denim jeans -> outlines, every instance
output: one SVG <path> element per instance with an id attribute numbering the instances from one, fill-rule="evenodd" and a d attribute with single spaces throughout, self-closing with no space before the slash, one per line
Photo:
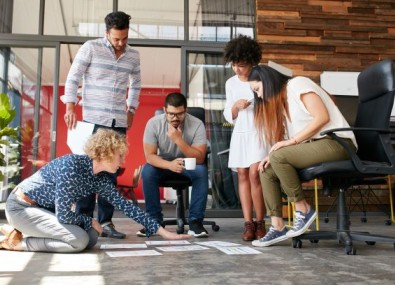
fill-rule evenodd
<path id="1" fill-rule="evenodd" d="M 159 223 L 163 222 L 162 208 L 160 202 L 159 183 L 162 178 L 171 175 L 177 175 L 177 174 L 169 170 L 158 168 L 146 163 L 142 170 L 143 189 L 145 200 L 146 211 L 152 218 L 156 219 Z M 184 170 L 181 174 L 190 178 L 192 182 L 191 202 L 189 208 L 189 221 L 195 220 L 199 220 L 203 221 L 205 213 L 208 189 L 208 172 L 206 164 L 197 164 L 195 170 Z"/>
<path id="2" fill-rule="evenodd" d="M 79 252 L 92 247 L 97 243 L 98 237 L 98 232 L 92 228 L 88 232 L 77 225 L 60 223 L 54 213 L 46 209 L 32 205 L 16 196 L 15 193 L 11 193 L 6 202 L 6 217 L 9 224 L 23 233 L 25 237 L 22 241 L 22 248 L 26 251 L 56 252 L 61 253 L 68 253 Z"/>

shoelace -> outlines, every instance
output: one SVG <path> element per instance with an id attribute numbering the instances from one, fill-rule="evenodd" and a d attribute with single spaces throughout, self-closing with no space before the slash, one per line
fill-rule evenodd
<path id="1" fill-rule="evenodd" d="M 302 213 L 298 212 L 296 212 L 295 215 L 296 218 L 294 224 L 294 228 L 298 228 L 300 225 L 300 224 L 304 222 L 305 217 Z"/>
<path id="2" fill-rule="evenodd" d="M 273 227 L 270 227 L 268 232 L 265 236 L 260 239 L 263 241 L 265 241 L 265 237 L 268 238 L 274 235 L 276 231 Z"/>

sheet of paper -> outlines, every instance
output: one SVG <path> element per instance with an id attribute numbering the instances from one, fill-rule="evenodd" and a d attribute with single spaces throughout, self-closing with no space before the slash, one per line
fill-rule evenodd
<path id="1" fill-rule="evenodd" d="M 162 255 L 161 253 L 154 250 L 138 250 L 134 251 L 106 251 L 106 254 L 111 257 L 121 257 L 140 256 L 155 256 Z"/>
<path id="2" fill-rule="evenodd" d="M 229 242 L 221 241 L 208 241 L 204 242 L 195 242 L 195 243 L 203 246 L 216 247 L 221 247 L 236 246 L 240 246 L 240 244 L 233 243 Z"/>
<path id="3" fill-rule="evenodd" d="M 100 249 L 124 249 L 143 248 L 147 248 L 147 245 L 145 244 L 101 244 Z"/>
<path id="4" fill-rule="evenodd" d="M 155 247 L 159 250 L 166 252 L 175 252 L 192 251 L 196 251 L 209 249 L 209 248 L 198 245 L 192 245 L 188 246 L 177 246 L 159 247 Z"/>
<path id="5" fill-rule="evenodd" d="M 229 255 L 236 255 L 253 254 L 261 254 L 261 252 L 249 247 L 243 246 L 239 246 L 241 247 L 217 247 L 217 249 Z"/>
<path id="6" fill-rule="evenodd" d="M 190 244 L 190 242 L 185 240 L 172 240 L 168 241 L 146 241 L 145 243 L 148 245 L 160 246 L 161 245 L 183 245 Z"/>
<path id="7" fill-rule="evenodd" d="M 94 127 L 94 124 L 78 121 L 76 125 L 76 129 L 68 130 L 67 140 L 67 144 L 72 152 L 72 153 L 77 154 L 85 154 L 85 153 L 83 149 L 85 144 L 87 140 L 91 135 L 93 131 Z"/>

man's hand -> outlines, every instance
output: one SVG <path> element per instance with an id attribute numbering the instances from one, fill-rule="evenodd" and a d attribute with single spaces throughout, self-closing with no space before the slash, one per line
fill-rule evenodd
<path id="1" fill-rule="evenodd" d="M 74 103 L 67 103 L 66 106 L 66 112 L 64 116 L 64 118 L 66 125 L 68 129 L 72 129 L 76 127 L 77 119 L 75 112 L 75 107 Z"/>
<path id="2" fill-rule="evenodd" d="M 185 169 L 184 165 L 183 158 L 177 158 L 170 162 L 170 165 L 169 170 L 174 171 L 172 172 L 180 173 Z"/>
<path id="3" fill-rule="evenodd" d="M 175 142 L 176 144 L 177 140 L 182 140 L 182 131 L 180 127 L 176 128 L 174 127 L 170 124 L 168 124 L 168 129 L 167 134 L 170 139 L 174 142 Z"/>
<path id="4" fill-rule="evenodd" d="M 132 125 L 134 116 L 135 115 L 130 112 L 127 112 L 127 126 L 128 130 Z"/>

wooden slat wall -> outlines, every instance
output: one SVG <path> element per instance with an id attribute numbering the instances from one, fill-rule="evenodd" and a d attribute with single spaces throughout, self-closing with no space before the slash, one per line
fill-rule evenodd
<path id="1" fill-rule="evenodd" d="M 270 60 L 288 67 L 294 71 L 294 75 L 301 75 L 308 76 L 319 84 L 319 77 L 322 71 L 360 71 L 373 62 L 386 58 L 395 59 L 395 0 L 374 0 L 370 1 L 364 0 L 343 1 L 295 0 L 288 1 L 282 0 L 257 0 L 257 21 L 256 25 L 257 39 L 262 45 L 264 53 L 261 63 L 266 63 Z"/>

